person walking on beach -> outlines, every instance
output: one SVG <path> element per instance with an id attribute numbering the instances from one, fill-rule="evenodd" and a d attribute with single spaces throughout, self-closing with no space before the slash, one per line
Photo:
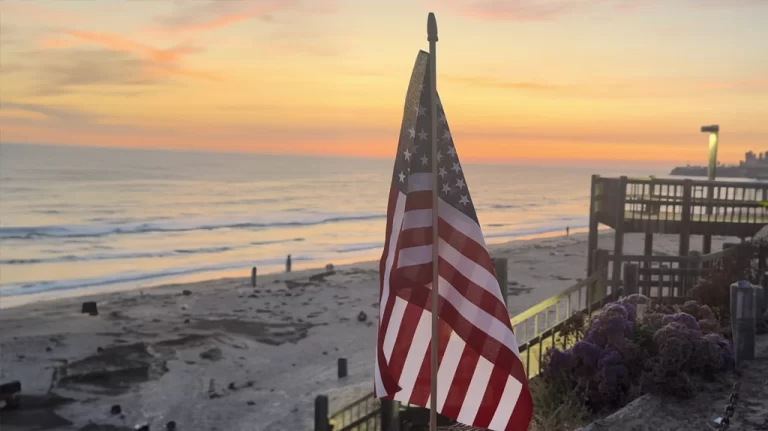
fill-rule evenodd
<path id="1" fill-rule="evenodd" d="M 569 228 L 567 225 L 566 230 L 566 235 L 568 238 L 569 234 Z"/>
<path id="2" fill-rule="evenodd" d="M 291 256 L 289 253 L 287 256 L 285 267 L 286 265 L 286 272 L 291 272 L 291 268 L 292 264 L 291 260 Z"/>

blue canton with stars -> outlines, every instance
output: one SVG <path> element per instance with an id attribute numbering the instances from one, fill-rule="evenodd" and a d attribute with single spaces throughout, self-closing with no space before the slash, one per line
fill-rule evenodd
<path id="1" fill-rule="evenodd" d="M 429 85 L 428 58 L 425 67 L 420 69 L 418 60 L 413 74 L 421 72 L 424 76 L 423 82 L 418 86 L 419 98 L 407 98 L 402 132 L 394 169 L 393 183 L 402 193 L 407 194 L 409 174 L 426 173 L 431 174 L 432 170 L 430 95 Z M 478 223 L 477 217 L 453 141 L 442 104 L 437 96 L 438 121 L 437 131 L 438 135 L 438 189 L 440 198 Z M 412 117 L 407 119 L 409 112 Z"/>

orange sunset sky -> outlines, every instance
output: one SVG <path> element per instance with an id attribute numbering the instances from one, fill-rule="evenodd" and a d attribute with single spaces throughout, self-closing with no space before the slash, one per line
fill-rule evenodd
<path id="1" fill-rule="evenodd" d="M 426 16 L 435 11 L 439 28 L 438 86 L 463 159 L 503 161 L 580 160 L 705 163 L 707 138 L 698 131 L 701 124 L 721 124 L 721 162 L 737 162 L 746 150 L 768 151 L 768 0 L 143 0 L 44 0 L 28 1 L 4 0 L 0 2 L 0 141 L 8 143 L 43 143 L 76 145 L 392 157 L 395 151 L 407 85 L 417 50 L 426 48 Z"/>

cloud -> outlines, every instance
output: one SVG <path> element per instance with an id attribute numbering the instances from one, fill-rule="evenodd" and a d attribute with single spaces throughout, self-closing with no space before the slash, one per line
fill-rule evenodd
<path id="1" fill-rule="evenodd" d="M 96 48 L 49 52 L 44 52 L 42 56 L 38 55 L 37 64 L 33 67 L 29 66 L 29 72 L 39 84 L 33 92 L 38 95 L 58 95 L 83 90 L 87 87 L 91 87 L 90 93 L 94 93 L 93 87 L 103 88 L 112 87 L 107 92 L 116 92 L 115 87 L 132 87 L 129 91 L 117 92 L 121 95 L 129 95 L 144 92 L 150 90 L 150 86 L 163 83 L 161 79 L 146 72 L 146 66 L 144 61 L 128 53 L 112 51 Z"/>
<path id="2" fill-rule="evenodd" d="M 570 14 L 588 11 L 601 6 L 607 6 L 615 9 L 630 10 L 654 4 L 661 4 L 661 0 L 438 0 L 427 0 L 428 2 L 437 6 L 447 7 L 460 15 L 475 19 L 491 21 L 514 21 L 521 22 L 553 20 Z M 709 7 L 768 6 L 768 1 L 764 0 L 669 0 L 680 2 L 692 8 Z"/>
<path id="3" fill-rule="evenodd" d="M 569 13 L 575 12 L 584 8 L 590 7 L 594 4 L 603 2 L 606 0 L 554 0 L 550 1 L 536 0 L 440 0 L 439 4 L 444 5 L 461 15 L 475 19 L 499 21 L 537 21 L 550 20 Z M 436 0 L 430 0 L 436 3 Z"/>
<path id="4" fill-rule="evenodd" d="M 447 81 L 465 84 L 470 86 L 474 86 L 494 88 L 514 90 L 537 91 L 550 91 L 568 88 L 568 86 L 544 83 L 524 81 L 506 81 L 476 76 L 463 76 L 447 75 L 440 78 Z"/>
<path id="5" fill-rule="evenodd" d="M 194 4 L 185 3 L 170 15 L 159 17 L 150 31 L 168 35 L 176 35 L 217 30 L 235 24 L 250 20 L 257 19 L 267 22 L 273 21 L 273 14 L 299 9 L 305 12 L 321 13 L 334 10 L 329 0 L 250 0 L 246 1 L 220 0 L 213 0 Z"/>
<path id="6" fill-rule="evenodd" d="M 37 104 L 23 103 L 4 102 L 0 104 L 0 112 L 4 111 L 25 112 L 36 114 L 45 118 L 45 119 L 63 122 L 76 122 L 93 121 L 97 118 L 92 114 L 88 114 L 78 110 L 68 109 L 42 105 Z"/>
<path id="7" fill-rule="evenodd" d="M 82 21 L 83 17 L 78 15 L 65 12 L 60 9 L 52 8 L 48 6 L 41 6 L 35 2 L 23 1 L 4 0 L 0 2 L 0 13 L 35 21 L 46 23 L 60 23 L 65 22 L 71 25 Z"/>
<path id="8" fill-rule="evenodd" d="M 77 108 L 26 103 L 3 102 L 0 106 L 0 125 L 7 127 L 14 127 L 17 131 L 21 130 L 25 131 L 56 131 L 60 132 L 86 130 L 90 133 L 104 133 L 114 136 L 132 135 L 139 136 L 167 132 L 167 129 L 135 125 L 116 118 L 112 118 L 102 114 L 89 113 Z M 16 136 L 8 141 L 28 141 L 22 136 Z"/>
<path id="9" fill-rule="evenodd" d="M 43 51 L 76 47 L 83 45 L 96 45 L 107 51 L 128 54 L 141 62 L 141 75 L 155 79 L 165 77 L 180 76 L 212 81 L 219 79 L 216 75 L 210 72 L 195 70 L 184 67 L 181 63 L 186 56 L 202 52 L 202 48 L 186 43 L 181 43 L 171 48 L 163 49 L 153 47 L 149 45 L 137 42 L 118 35 L 106 33 L 70 30 L 58 32 L 59 37 L 43 39 L 39 45 Z"/>

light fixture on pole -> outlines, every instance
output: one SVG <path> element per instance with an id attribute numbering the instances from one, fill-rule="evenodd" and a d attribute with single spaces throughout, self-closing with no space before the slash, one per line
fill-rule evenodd
<path id="1" fill-rule="evenodd" d="M 707 126 L 701 126 L 701 133 L 709 133 L 709 153 L 708 176 L 708 180 L 713 181 L 716 175 L 717 153 L 719 129 L 719 125 L 711 125 Z"/>

